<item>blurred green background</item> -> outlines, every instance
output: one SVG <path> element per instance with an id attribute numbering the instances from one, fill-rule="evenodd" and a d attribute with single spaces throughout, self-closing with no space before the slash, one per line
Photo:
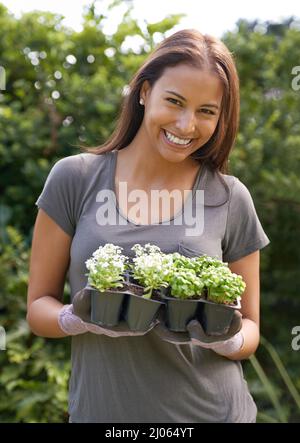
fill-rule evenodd
<path id="1" fill-rule="evenodd" d="M 0 422 L 62 422 L 67 420 L 67 387 L 70 368 L 70 339 L 53 340 L 35 337 L 31 334 L 25 321 L 29 255 L 33 227 L 37 211 L 35 204 L 51 167 L 58 159 L 77 153 L 80 144 L 93 146 L 104 142 L 114 129 L 124 88 L 154 45 L 155 39 L 162 36 L 180 22 L 181 15 L 168 16 L 159 23 L 149 23 L 143 33 L 131 15 L 130 5 L 114 35 L 106 36 L 101 28 L 104 15 L 98 15 L 92 5 L 85 9 L 83 31 L 77 32 L 62 26 L 62 17 L 51 13 L 28 13 L 17 19 L 0 4 L 0 65 L 6 69 L 6 90 L 0 91 L 0 324 L 7 332 L 7 349 L 0 351 Z M 261 292 L 261 344 L 255 356 L 243 363 L 246 378 L 259 409 L 258 422 L 300 422 L 300 352 L 292 349 L 292 328 L 300 323 L 299 245 L 300 235 L 300 82 L 292 72 L 293 67 L 300 65 L 300 23 L 292 18 L 279 24 L 238 21 L 236 32 L 228 32 L 221 37 L 235 55 L 241 83 L 241 126 L 236 146 L 231 156 L 230 173 L 239 177 L 248 187 L 255 201 L 256 209 L 271 243 L 262 253 Z M 140 35 L 144 42 L 140 51 L 122 50 L 122 43 L 127 35 Z M 66 284 L 64 300 L 68 301 L 69 289 Z M 118 0 L 111 3 L 111 11 Z"/>

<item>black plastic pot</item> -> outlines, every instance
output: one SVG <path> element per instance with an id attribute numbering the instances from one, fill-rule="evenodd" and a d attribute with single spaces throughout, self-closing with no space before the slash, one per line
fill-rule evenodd
<path id="1" fill-rule="evenodd" d="M 123 311 L 126 298 L 128 291 L 124 291 L 108 290 L 104 292 L 101 292 L 93 288 L 89 288 L 91 292 L 91 322 L 101 326 L 114 326 L 118 324 L 121 318 Z"/>
<path id="2" fill-rule="evenodd" d="M 166 302 L 166 325 L 170 331 L 179 332 L 183 332 L 187 331 L 186 326 L 192 319 L 197 318 L 201 315 L 201 311 L 203 307 L 201 300 L 183 299 L 178 299 L 173 297 L 163 296 L 163 298 Z"/>
<path id="3" fill-rule="evenodd" d="M 139 295 L 137 295 L 132 293 L 128 295 L 126 302 L 126 307 L 124 310 L 124 316 L 127 323 L 131 331 L 146 331 L 151 325 L 156 318 L 158 314 L 159 310 L 165 303 L 162 301 L 151 299 L 147 299 Z"/>
<path id="4" fill-rule="evenodd" d="M 231 305 L 221 304 L 213 302 L 206 300 L 202 300 L 203 307 L 198 313 L 197 317 L 201 324 L 206 334 L 209 335 L 217 336 L 226 334 L 229 330 L 234 313 L 234 309 L 240 309 L 241 307 L 240 300 L 238 299 L 235 305 Z"/>

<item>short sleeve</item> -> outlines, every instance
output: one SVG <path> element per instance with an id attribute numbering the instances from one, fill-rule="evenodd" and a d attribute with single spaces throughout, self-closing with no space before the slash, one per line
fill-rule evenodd
<path id="1" fill-rule="evenodd" d="M 252 198 L 248 190 L 245 185 L 235 178 L 231 191 L 225 235 L 223 241 L 223 261 L 230 263 L 256 251 L 263 248 L 269 244 L 269 240 L 263 229 L 256 212 Z"/>
<path id="2" fill-rule="evenodd" d="M 60 160 L 54 165 L 49 174 L 46 181 L 42 192 L 36 201 L 36 205 L 47 213 L 66 233 L 72 237 L 74 235 L 79 214 L 81 183 L 81 168 L 80 155 L 73 155 Z"/>

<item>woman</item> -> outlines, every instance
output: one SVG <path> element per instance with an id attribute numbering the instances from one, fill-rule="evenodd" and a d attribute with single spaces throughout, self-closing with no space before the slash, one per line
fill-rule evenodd
<path id="1" fill-rule="evenodd" d="M 37 203 L 39 210 L 35 226 L 32 248 L 28 297 L 28 322 L 33 332 L 40 336 L 57 338 L 73 334 L 69 410 L 71 422 L 255 422 L 256 407 L 244 380 L 240 361 L 254 353 L 259 343 L 259 250 L 269 243 L 259 222 L 248 190 L 237 178 L 225 174 L 229 154 L 235 139 L 238 126 L 239 102 L 238 78 L 232 57 L 222 42 L 210 36 L 204 36 L 195 30 L 182 30 L 165 39 L 148 58 L 131 81 L 128 94 L 125 98 L 117 127 L 109 141 L 99 148 L 60 160 L 53 168 Z M 243 276 L 247 287 L 242 299 L 241 314 L 235 316 L 229 332 L 217 342 L 205 335 L 198 321 L 189 322 L 187 334 L 168 332 L 162 323 L 142 335 L 128 331 L 125 325 L 109 330 L 88 323 L 89 300 L 84 288 L 87 282 L 85 262 L 99 245 L 114 243 L 124 248 L 123 253 L 130 257 L 132 244 L 158 244 L 164 253 L 177 251 L 190 256 L 205 254 L 219 258 L 228 263 L 232 271 Z M 164 208 L 151 202 L 152 190 L 176 192 L 183 198 L 169 199 L 169 218 L 164 217 Z M 62 294 L 68 270 L 73 304 L 62 306 Z M 189 231 L 191 219 L 184 216 L 189 208 L 188 201 L 196 212 L 194 231 Z M 136 200 L 136 190 L 149 198 Z M 197 200 L 198 191 L 205 199 Z M 105 210 L 113 211 L 105 218 Z"/>

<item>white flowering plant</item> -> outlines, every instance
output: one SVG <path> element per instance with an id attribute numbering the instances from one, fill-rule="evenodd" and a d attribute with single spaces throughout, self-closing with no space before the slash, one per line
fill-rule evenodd
<path id="1" fill-rule="evenodd" d="M 100 246 L 85 263 L 89 272 L 86 274 L 88 277 L 88 284 L 101 292 L 103 292 L 109 289 L 120 288 L 123 286 L 124 278 L 124 274 L 128 264 L 128 258 L 122 254 L 122 248 L 116 245 L 108 243 L 104 246 Z"/>
<path id="2" fill-rule="evenodd" d="M 172 254 L 166 254 L 162 253 L 159 247 L 148 243 L 144 247 L 137 243 L 131 248 L 135 253 L 131 267 L 133 278 L 141 284 L 144 288 L 143 298 L 151 298 L 153 294 L 153 290 L 169 286 L 169 279 L 172 272 L 173 262 Z"/>

